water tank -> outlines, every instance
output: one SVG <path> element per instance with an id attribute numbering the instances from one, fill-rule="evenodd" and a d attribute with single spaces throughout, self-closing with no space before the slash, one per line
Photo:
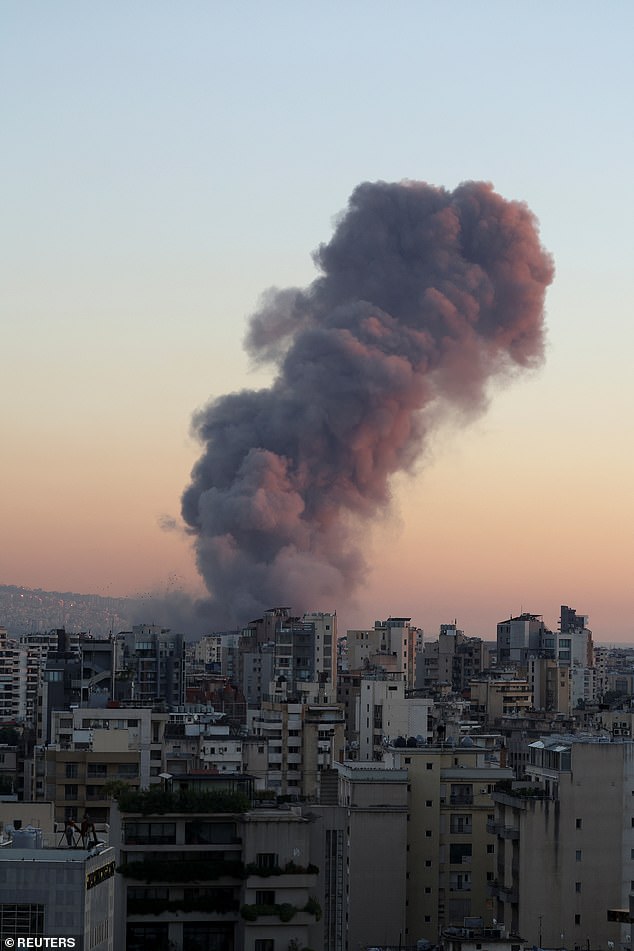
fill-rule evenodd
<path id="1" fill-rule="evenodd" d="M 12 848 L 17 849 L 36 849 L 36 830 L 32 828 L 28 827 L 24 829 L 14 830 L 12 841 Z"/>

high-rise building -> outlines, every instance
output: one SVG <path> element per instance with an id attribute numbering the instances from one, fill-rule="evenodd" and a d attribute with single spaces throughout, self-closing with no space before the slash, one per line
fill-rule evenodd
<path id="1" fill-rule="evenodd" d="M 411 624 L 411 618 L 401 617 L 391 617 L 384 621 L 376 621 L 373 630 L 347 630 L 347 669 L 352 671 L 371 666 L 381 667 L 387 671 L 400 674 L 408 688 L 415 687 L 417 656 L 423 651 L 423 631 Z"/>
<path id="2" fill-rule="evenodd" d="M 495 830 L 497 834 L 497 872 L 491 891 L 497 900 L 496 919 L 524 936 L 528 944 L 546 948 L 567 947 L 581 948 L 628 947 L 631 924 L 607 923 L 607 908 L 627 908 L 634 877 L 634 820 L 631 815 L 634 798 L 634 743 L 628 740 L 566 736 L 549 736 L 529 744 L 529 760 L 525 767 L 528 778 L 495 791 Z"/>
<path id="3" fill-rule="evenodd" d="M 488 743 L 480 749 L 477 737 L 466 736 L 456 747 L 389 748 L 385 764 L 406 771 L 410 788 L 407 831 L 407 928 L 408 944 L 423 937 L 434 945 L 442 928 L 464 925 L 464 918 L 478 918 L 489 928 L 494 922 L 496 911 L 486 884 L 494 880 L 496 872 L 495 840 L 487 826 L 494 813 L 492 794 L 496 783 L 503 779 L 512 780 L 512 770 L 500 765 L 500 752 Z"/>
<path id="4" fill-rule="evenodd" d="M 183 706 L 185 699 L 185 675 L 183 635 L 152 625 L 136 625 L 132 631 L 117 634 L 114 641 L 114 681 L 116 700 L 132 700 L 147 703 L 162 701 L 169 707 Z"/>

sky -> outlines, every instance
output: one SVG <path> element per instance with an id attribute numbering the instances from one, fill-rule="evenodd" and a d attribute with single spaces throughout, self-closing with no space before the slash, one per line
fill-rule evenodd
<path id="1" fill-rule="evenodd" d="M 541 240 L 555 260 L 556 276 L 546 296 L 547 345 L 544 366 L 490 387 L 487 411 L 467 421 L 449 413 L 435 429 L 413 472 L 392 479 L 392 503 L 366 527 L 362 544 L 370 571 L 365 585 L 336 604 L 316 603 L 309 609 L 339 612 L 339 629 L 365 627 L 391 615 L 408 616 L 432 635 L 454 618 L 467 634 L 493 637 L 497 621 L 524 610 L 555 626 L 562 602 L 588 615 L 596 640 L 634 642 L 633 416 L 634 412 L 632 227 L 634 150 L 632 121 L 634 7 L 628 2 L 395 2 L 169 2 L 95 3 L 6 0 L 0 7 L 1 211 L 0 338 L 3 408 L 0 418 L 0 583 L 115 596 L 154 592 L 203 592 L 190 539 L 181 523 L 180 500 L 201 449 L 191 429 L 192 413 L 223 394 L 271 385 L 271 368 L 255 366 L 243 346 L 248 319 L 269 287 L 306 286 L 319 274 L 312 253 L 328 239 L 359 182 L 418 180 L 452 190 L 465 180 L 489 181 L 504 198 L 526 202 L 539 221 Z"/>

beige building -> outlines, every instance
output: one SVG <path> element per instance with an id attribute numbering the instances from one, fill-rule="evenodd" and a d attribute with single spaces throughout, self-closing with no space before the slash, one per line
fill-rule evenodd
<path id="1" fill-rule="evenodd" d="M 408 688 L 415 687 L 417 657 L 423 651 L 423 631 L 411 624 L 411 618 L 391 618 L 384 621 L 376 621 L 373 630 L 348 630 L 346 639 L 347 647 L 347 668 L 352 671 L 371 666 L 382 667 L 388 672 L 400 674 Z"/>
<path id="2" fill-rule="evenodd" d="M 325 882 L 328 905 L 324 928 L 329 940 L 324 943 L 324 951 L 342 951 L 370 947 L 406 944 L 406 922 L 408 834 L 407 770 L 388 768 L 376 763 L 345 763 L 336 766 L 339 776 L 339 800 L 345 825 L 339 830 L 332 828 L 326 831 Z M 338 942 L 335 938 L 338 919 L 340 923 Z"/>
<path id="3" fill-rule="evenodd" d="M 496 917 L 508 928 L 524 935 L 528 943 L 546 948 L 605 948 L 609 940 L 615 948 L 629 947 L 630 924 L 607 923 L 607 908 L 627 908 L 634 877 L 634 820 L 631 813 L 634 800 L 634 745 L 631 741 L 552 736 L 530 744 L 530 759 L 525 771 L 532 782 L 517 782 L 495 792 L 495 817 L 491 827 L 497 834 L 498 857 L 496 879 L 490 891 L 497 899 Z"/>
<path id="4" fill-rule="evenodd" d="M 532 693 L 530 685 L 526 679 L 521 679 L 511 674 L 507 675 L 503 674 L 495 678 L 484 678 L 472 680 L 470 685 L 472 713 L 480 718 L 484 723 L 493 725 L 501 717 L 511 714 L 520 714 L 525 711 L 532 708 Z"/>
<path id="5" fill-rule="evenodd" d="M 54 801 L 56 821 L 61 822 L 68 818 L 79 818 L 87 809 L 97 823 L 109 821 L 111 799 L 108 783 L 119 782 L 143 788 L 160 781 L 165 725 L 169 715 L 157 712 L 148 707 L 130 708 L 81 708 L 52 711 L 51 728 L 54 742 L 34 749 L 34 799 Z"/>
<path id="6" fill-rule="evenodd" d="M 530 657 L 527 663 L 528 671 L 528 679 L 532 694 L 532 707 L 536 710 L 550 712 L 557 712 L 570 715 L 572 703 L 571 682 L 572 667 L 564 666 L 554 659 L 535 657 Z"/>
<path id="7" fill-rule="evenodd" d="M 423 937 L 435 945 L 442 929 L 452 926 L 462 926 L 466 917 L 481 918 L 485 926 L 492 927 L 497 908 L 487 889 L 487 883 L 494 880 L 496 869 L 495 839 L 486 826 L 494 811 L 492 795 L 495 784 L 501 779 L 512 779 L 512 770 L 498 766 L 496 753 L 487 738 L 487 748 L 478 749 L 476 738 L 465 737 L 456 748 L 389 749 L 385 764 L 407 771 L 410 790 L 409 805 L 407 868 L 407 905 L 406 931 L 409 944 Z"/>
<path id="8" fill-rule="evenodd" d="M 251 788 L 248 777 L 225 777 L 223 781 L 190 779 L 187 793 L 164 791 L 160 800 L 149 798 L 147 793 L 123 802 L 113 817 L 112 839 L 120 844 L 116 860 L 120 874 L 115 918 L 116 948 L 138 951 L 153 947 L 244 949 L 251 950 L 322 947 L 322 910 L 318 900 L 318 869 L 310 854 L 310 823 L 298 809 L 250 809 Z"/>
<path id="9" fill-rule="evenodd" d="M 318 798 L 321 772 L 330 768 L 343 755 L 344 743 L 344 715 L 342 707 L 335 703 L 298 703 L 265 701 L 259 711 L 249 711 L 250 729 L 254 736 L 262 738 L 268 758 L 266 787 L 278 795 L 310 798 Z"/>

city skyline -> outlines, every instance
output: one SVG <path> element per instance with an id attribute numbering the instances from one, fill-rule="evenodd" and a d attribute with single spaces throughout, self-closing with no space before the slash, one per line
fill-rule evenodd
<path id="1" fill-rule="evenodd" d="M 8 148 L 1 159 L 5 185 L 4 386 L 9 408 L 0 425 L 4 461 L 0 583 L 113 596 L 202 589 L 179 505 L 201 447 L 188 434 L 192 413 L 211 398 L 271 384 L 271 373 L 251 365 L 242 346 L 248 320 L 268 287 L 305 286 L 318 274 L 310 256 L 329 236 L 355 185 L 363 181 L 420 179 L 451 190 L 464 180 L 488 180 L 505 199 L 525 201 L 539 220 L 541 241 L 555 259 L 555 279 L 546 296 L 547 355 L 543 367 L 490 389 L 488 411 L 469 421 L 455 413 L 439 423 L 415 472 L 392 479 L 393 504 L 376 518 L 362 542 L 371 573 L 354 601 L 306 605 L 310 609 L 334 610 L 360 628 L 390 614 L 409 615 L 430 633 L 454 617 L 468 634 L 487 635 L 501 618 L 529 610 L 553 625 L 562 600 L 588 614 L 597 641 L 634 641 L 630 576 L 633 548 L 631 488 L 634 465 L 626 434 L 634 403 L 630 369 L 632 277 L 628 256 L 633 134 L 626 123 L 633 69 L 627 45 L 634 15 L 626 3 L 612 3 L 609 17 L 590 3 L 516 11 L 494 2 L 481 9 L 433 4 L 323 6 L 318 16 L 286 3 L 235 11 L 218 4 L 193 4 L 185 13 L 164 2 L 128 10 L 85 8 L 64 1 L 53 9 L 10 4 L 3 10 L 2 67 Z"/>

